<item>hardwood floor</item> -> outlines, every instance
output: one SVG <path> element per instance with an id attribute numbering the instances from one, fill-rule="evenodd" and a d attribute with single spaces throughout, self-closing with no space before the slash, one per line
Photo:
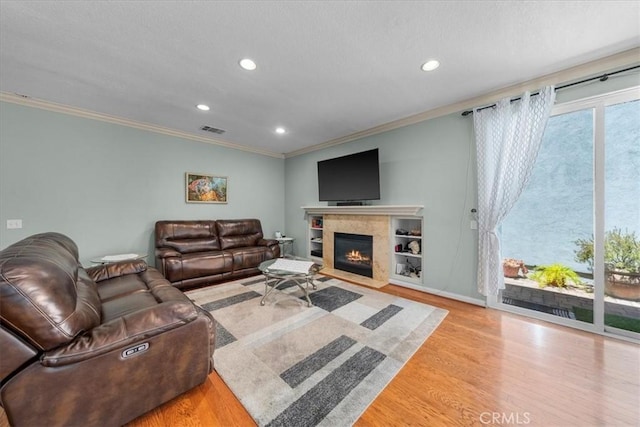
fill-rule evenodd
<path id="1" fill-rule="evenodd" d="M 366 411 L 355 425 L 360 426 L 422 426 L 483 425 L 572 426 L 639 426 L 640 415 L 640 346 L 634 344 L 443 298 L 388 284 L 381 291 L 440 307 L 449 311 L 448 316 Z M 130 427 L 191 426 L 250 426 L 256 424 L 214 371 L 205 383 L 130 423 Z"/>

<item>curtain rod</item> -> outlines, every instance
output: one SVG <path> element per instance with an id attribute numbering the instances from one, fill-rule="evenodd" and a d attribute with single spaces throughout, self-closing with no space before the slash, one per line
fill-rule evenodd
<path id="1" fill-rule="evenodd" d="M 640 68 L 640 65 L 634 66 L 617 71 L 608 73 L 598 76 L 585 79 L 575 82 L 567 84 L 562 85 L 555 88 L 556 91 L 562 89 L 585 83 L 596 80 L 600 80 L 602 82 L 606 81 L 611 76 L 621 73 Z M 481 108 L 477 108 L 478 111 L 483 110 L 488 108 L 492 108 L 496 106 L 496 104 L 492 104 Z M 467 110 L 462 113 L 462 116 L 467 116 L 473 114 L 473 110 Z M 511 99 L 511 102 L 513 102 L 521 99 L 521 97 Z M 539 92 L 531 93 L 531 97 L 539 94 Z"/>

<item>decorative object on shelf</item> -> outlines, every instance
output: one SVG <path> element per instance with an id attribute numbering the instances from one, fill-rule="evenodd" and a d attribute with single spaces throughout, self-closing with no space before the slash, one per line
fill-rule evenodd
<path id="1" fill-rule="evenodd" d="M 322 228 L 323 226 L 323 221 L 322 217 L 316 217 L 318 218 L 313 218 L 311 222 L 311 227 L 314 228 Z"/>
<path id="2" fill-rule="evenodd" d="M 408 247 L 410 250 L 412 254 L 416 255 L 420 253 L 420 247 L 419 242 L 414 240 L 408 243 Z"/>
<path id="3" fill-rule="evenodd" d="M 187 172 L 185 177 L 186 185 L 186 203 L 227 203 L 227 177 L 193 173 Z"/>
<path id="4" fill-rule="evenodd" d="M 394 248 L 395 252 L 402 252 L 402 248 L 403 249 L 401 244 L 396 244 Z"/>
<path id="5" fill-rule="evenodd" d="M 523 261 L 524 260 L 515 259 L 511 258 L 507 258 L 503 260 L 503 269 L 504 277 L 513 278 L 519 278 L 521 271 L 523 276 L 527 274 L 528 270 Z"/>
<path id="6" fill-rule="evenodd" d="M 408 233 L 412 236 L 420 237 L 421 235 L 421 230 L 417 229 L 414 229 L 412 230 Z"/>
<path id="7" fill-rule="evenodd" d="M 278 239 L 282 238 L 283 236 L 283 235 L 280 231 L 276 231 L 275 234 L 275 238 Z"/>
<path id="8" fill-rule="evenodd" d="M 409 232 L 407 230 L 400 228 L 398 229 L 396 229 L 396 235 L 409 235 Z"/>
<path id="9" fill-rule="evenodd" d="M 414 265 L 410 259 L 406 258 L 404 263 L 396 263 L 396 274 L 399 275 L 414 278 L 421 278 L 421 269 L 420 265 Z"/>

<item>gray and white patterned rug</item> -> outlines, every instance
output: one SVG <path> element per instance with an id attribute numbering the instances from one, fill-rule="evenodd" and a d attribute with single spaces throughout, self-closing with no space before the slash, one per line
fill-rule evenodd
<path id="1" fill-rule="evenodd" d="M 215 369 L 260 426 L 351 426 L 442 321 L 448 312 L 442 309 L 318 275 L 316 280 L 317 290 L 309 289 L 313 307 L 308 307 L 302 291 L 290 281 L 268 295 L 264 307 L 259 304 L 265 289 L 264 278 L 256 277 L 187 292 L 188 296 L 197 304 L 212 313 L 217 322 L 216 350 L 214 356 Z"/>

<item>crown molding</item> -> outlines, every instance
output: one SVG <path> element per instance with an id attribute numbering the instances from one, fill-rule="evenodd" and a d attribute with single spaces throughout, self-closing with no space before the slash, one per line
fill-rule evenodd
<path id="1" fill-rule="evenodd" d="M 0 101 L 56 112 L 83 118 L 101 121 L 142 130 L 193 141 L 205 143 L 266 156 L 280 158 L 284 158 L 284 154 L 247 147 L 212 138 L 204 137 L 155 125 L 135 121 L 82 109 L 13 93 L 0 92 Z"/>
<path id="2" fill-rule="evenodd" d="M 12 103 L 125 126 L 189 140 L 221 146 L 227 148 L 278 158 L 289 158 L 320 150 L 378 134 L 417 123 L 485 105 L 490 105 L 503 98 L 517 96 L 526 91 L 534 91 L 544 86 L 563 84 L 590 76 L 612 71 L 616 69 L 640 63 L 640 46 L 610 56 L 576 66 L 531 80 L 497 90 L 490 93 L 459 102 L 420 113 L 315 145 L 283 154 L 235 144 L 213 138 L 199 136 L 193 134 L 104 114 L 12 93 L 0 92 L 0 101 Z"/>
<path id="3" fill-rule="evenodd" d="M 509 86 L 489 93 L 456 103 L 430 110 L 368 129 L 324 142 L 310 147 L 286 153 L 285 158 L 293 157 L 327 148 L 410 125 L 451 114 L 475 108 L 482 105 L 490 105 L 505 97 L 513 97 L 521 95 L 524 91 L 534 91 L 549 85 L 558 85 L 568 83 L 590 76 L 610 72 L 623 67 L 640 63 L 640 46 L 622 52 L 524 82 Z"/>

